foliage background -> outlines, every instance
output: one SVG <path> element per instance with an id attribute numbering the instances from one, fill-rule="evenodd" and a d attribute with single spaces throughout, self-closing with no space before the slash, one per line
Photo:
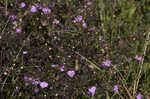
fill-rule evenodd
<path id="1" fill-rule="evenodd" d="M 150 0 L 94 0 L 90 1 L 84 0 L 1 0 L 0 3 L 0 55 L 0 84 L 1 92 L 0 90 L 1 97 L 27 98 L 31 97 L 32 98 L 57 97 L 55 98 L 64 97 L 70 99 L 78 98 L 89 99 L 88 90 L 88 86 L 97 86 L 96 92 L 93 98 L 98 99 L 118 99 L 121 97 L 113 91 L 113 87 L 116 83 L 119 87 L 119 93 L 126 99 L 132 98 L 128 96 L 132 95 L 134 98 L 139 91 L 142 95 L 143 99 L 149 99 L 150 95 L 150 66 L 149 62 L 150 58 L 149 49 L 149 45 L 147 45 L 146 55 L 144 57 L 143 55 L 145 42 L 150 42 L 145 40 L 149 32 L 150 22 Z M 24 81 L 24 74 L 49 82 L 48 88 L 42 89 L 38 86 L 34 86 L 30 83 Z M 41 10 L 34 13 L 30 13 L 30 6 L 39 3 L 44 7 L 48 6 L 52 12 L 48 15 L 43 14 Z M 59 70 L 61 64 L 67 66 L 65 71 L 73 69 L 77 72 L 74 78 L 69 78 L 66 73 Z M 80 14 L 87 25 L 87 28 L 82 27 L 83 22 L 74 23 L 71 21 Z M 135 95 L 133 90 L 140 69 L 142 70 L 139 84 Z M 13 14 L 17 16 L 17 25 L 12 24 L 13 20 L 10 19 L 10 17 L 5 15 L 7 10 L 11 16 Z M 107 59 L 111 60 L 112 68 L 104 67 L 100 64 Z M 144 63 L 142 65 L 142 69 L 140 67 L 140 63 L 134 58 L 136 55 L 143 56 Z M 26 8 L 20 8 L 19 5 L 22 2 L 27 3 Z M 58 19 L 61 23 L 57 25 L 52 23 L 53 19 Z M 16 33 L 15 29 L 18 27 L 22 27 L 22 33 Z M 34 88 L 38 87 L 40 90 L 39 94 L 34 93 Z M 24 55 L 22 51 L 28 51 L 28 54 Z M 50 67 L 55 63 L 56 68 Z M 88 6 L 87 2 L 92 2 L 92 4 Z M 16 85 L 18 88 L 16 91 Z"/>

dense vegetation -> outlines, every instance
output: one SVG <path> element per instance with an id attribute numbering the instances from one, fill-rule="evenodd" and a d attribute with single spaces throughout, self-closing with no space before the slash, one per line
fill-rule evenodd
<path id="1" fill-rule="evenodd" d="M 0 98 L 4 99 L 80 99 L 135 99 L 150 99 L 150 49 L 149 45 L 150 43 L 149 39 L 150 33 L 150 0 L 75 0 L 0 0 L 0 75 Z"/>

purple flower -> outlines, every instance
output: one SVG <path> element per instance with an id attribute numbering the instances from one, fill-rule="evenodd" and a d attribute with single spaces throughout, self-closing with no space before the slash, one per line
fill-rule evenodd
<path id="1" fill-rule="evenodd" d="M 57 67 L 57 65 L 56 64 L 52 64 L 51 67 Z"/>
<path id="2" fill-rule="evenodd" d="M 68 76 L 72 78 L 75 74 L 75 71 L 73 70 L 71 70 L 67 72 Z"/>
<path id="3" fill-rule="evenodd" d="M 32 82 L 33 85 L 37 85 L 40 84 L 40 81 L 38 80 Z"/>
<path id="4" fill-rule="evenodd" d="M 92 86 L 88 88 L 88 92 L 90 96 L 94 96 L 96 90 L 96 86 Z"/>
<path id="5" fill-rule="evenodd" d="M 82 21 L 82 16 L 78 16 L 74 18 L 76 19 L 73 20 L 74 23 Z"/>
<path id="6" fill-rule="evenodd" d="M 142 96 L 139 92 L 136 97 L 138 99 L 142 99 Z"/>
<path id="7" fill-rule="evenodd" d="M 118 85 L 114 85 L 114 89 L 113 87 L 114 92 L 116 92 L 117 94 L 118 90 Z"/>
<path id="8" fill-rule="evenodd" d="M 27 5 L 23 2 L 21 2 L 20 5 L 21 8 L 23 8 Z"/>
<path id="9" fill-rule="evenodd" d="M 42 8 L 42 12 L 45 14 L 50 14 L 51 12 L 51 8 L 50 10 L 47 6 L 46 8 Z"/>
<path id="10" fill-rule="evenodd" d="M 37 11 L 37 7 L 35 6 L 31 6 L 30 11 L 34 13 L 35 12 Z"/>
<path id="11" fill-rule="evenodd" d="M 137 55 L 135 57 L 136 60 L 141 61 L 142 59 L 142 57 Z"/>
<path id="12" fill-rule="evenodd" d="M 93 3 L 90 1 L 88 1 L 87 4 L 89 6 Z"/>
<path id="13" fill-rule="evenodd" d="M 40 3 L 39 3 L 37 4 L 36 5 L 37 9 L 40 9 L 41 11 L 42 7 Z"/>
<path id="14" fill-rule="evenodd" d="M 15 21 L 13 21 L 12 24 L 16 25 L 18 23 Z"/>
<path id="15" fill-rule="evenodd" d="M 44 81 L 45 82 L 40 82 L 41 89 L 42 88 L 46 88 L 48 85 L 48 83 Z"/>
<path id="16" fill-rule="evenodd" d="M 23 51 L 23 54 L 27 54 L 28 52 L 27 51 Z"/>
<path id="17" fill-rule="evenodd" d="M 24 80 L 28 80 L 26 79 L 28 78 L 26 74 L 24 74 Z"/>
<path id="18" fill-rule="evenodd" d="M 107 61 L 104 61 L 102 65 L 105 66 L 110 67 L 110 60 L 105 60 Z"/>
<path id="19" fill-rule="evenodd" d="M 16 90 L 20 89 L 18 88 L 20 87 L 16 86 Z"/>
<path id="20" fill-rule="evenodd" d="M 31 81 L 33 80 L 33 77 L 29 77 L 28 80 Z"/>
<path id="21" fill-rule="evenodd" d="M 87 24 L 85 22 L 81 25 L 85 28 L 87 28 Z"/>
<path id="22" fill-rule="evenodd" d="M 53 20 L 53 24 L 59 24 L 59 20 L 55 19 Z"/>
<path id="23" fill-rule="evenodd" d="M 34 92 L 37 93 L 39 92 L 39 88 L 35 87 L 37 88 L 34 88 Z"/>
<path id="24" fill-rule="evenodd" d="M 20 28 L 16 28 L 16 32 L 18 33 L 22 32 L 21 28 L 19 27 Z"/>
<path id="25" fill-rule="evenodd" d="M 102 43 L 104 42 L 104 37 L 102 36 L 99 37 L 99 42 Z"/>
<path id="26" fill-rule="evenodd" d="M 64 65 L 60 67 L 60 71 L 64 72 L 62 71 L 64 71 L 66 67 Z"/>
<path id="27" fill-rule="evenodd" d="M 14 20 L 18 17 L 15 15 L 10 15 L 9 18 L 13 20 Z"/>

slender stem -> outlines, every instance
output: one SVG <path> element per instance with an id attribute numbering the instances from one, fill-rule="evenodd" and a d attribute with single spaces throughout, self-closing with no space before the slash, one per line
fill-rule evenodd
<path id="1" fill-rule="evenodd" d="M 131 99 L 133 99 L 133 97 L 130 93 L 126 86 L 127 86 L 126 80 L 125 79 L 116 67 L 117 66 L 112 65 L 116 71 L 117 70 L 119 72 L 120 78 L 119 76 L 120 81 L 122 81 L 123 86 L 125 90 L 130 98 Z"/>
<path id="2" fill-rule="evenodd" d="M 144 49 L 142 61 L 140 63 L 140 67 L 139 71 L 137 75 L 137 80 L 135 80 L 135 82 L 133 92 L 133 96 L 135 96 L 137 88 L 138 88 L 139 81 L 141 77 L 141 75 L 143 68 L 144 58 L 146 54 L 148 43 L 149 45 L 150 35 L 150 29 L 149 29 L 147 34 L 144 46 Z"/>
<path id="3" fill-rule="evenodd" d="M 8 4 L 7 0 L 5 0 L 5 12 L 7 12 L 7 8 Z"/>
<path id="4" fill-rule="evenodd" d="M 117 93 L 121 99 L 125 99 L 124 98 L 118 91 Z"/>

